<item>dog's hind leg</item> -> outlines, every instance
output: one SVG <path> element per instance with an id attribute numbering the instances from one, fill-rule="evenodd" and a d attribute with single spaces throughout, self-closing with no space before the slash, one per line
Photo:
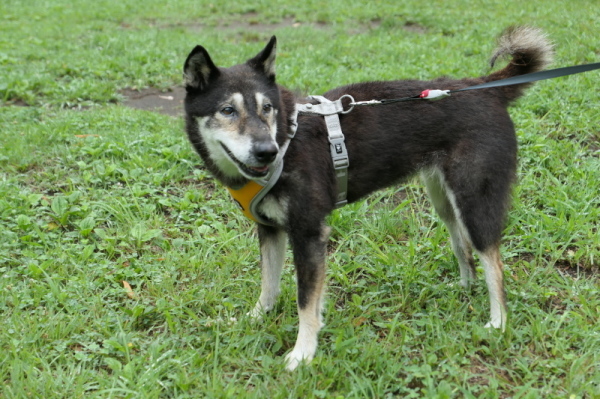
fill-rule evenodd
<path id="1" fill-rule="evenodd" d="M 261 293 L 258 301 L 253 310 L 249 312 L 250 316 L 257 319 L 261 318 L 264 313 L 270 311 L 274 306 L 277 298 L 280 292 L 280 282 L 282 270 L 284 265 L 287 242 L 287 234 L 284 230 L 258 224 L 258 232 L 260 244 L 261 260 Z"/>
<path id="2" fill-rule="evenodd" d="M 326 246 L 330 231 L 329 227 L 323 225 L 320 231 L 300 232 L 292 230 L 291 239 L 296 268 L 298 288 L 298 301 L 299 329 L 296 343 L 293 349 L 286 357 L 287 369 L 292 371 L 303 361 L 307 363 L 311 361 L 317 349 L 317 336 L 322 326 L 322 312 L 324 292 Z"/>
<path id="3" fill-rule="evenodd" d="M 485 276 L 489 294 L 490 304 L 490 321 L 484 326 L 488 328 L 492 327 L 504 330 L 506 325 L 507 314 L 506 309 L 506 299 L 503 281 L 503 265 L 500 258 L 499 247 L 495 245 L 484 251 L 477 251 L 480 259 L 484 266 Z"/>
<path id="4" fill-rule="evenodd" d="M 459 283 L 467 289 L 475 278 L 475 263 L 469 238 L 461 219 L 457 216 L 458 211 L 450 198 L 452 194 L 447 188 L 440 171 L 436 169 L 421 172 L 421 178 L 425 185 L 431 201 L 436 211 L 447 227 L 450 235 L 452 248 L 457 259 L 459 266 L 461 279 Z"/>
<path id="5" fill-rule="evenodd" d="M 457 218 L 465 229 L 465 233 L 483 264 L 490 301 L 490 321 L 485 327 L 505 328 L 507 316 L 505 295 L 503 279 L 503 265 L 501 261 L 499 249 L 503 231 L 505 217 L 510 197 L 510 185 L 514 171 L 514 158 L 506 157 L 507 150 L 497 156 L 494 163 L 489 162 L 483 163 L 477 162 L 469 163 L 482 158 L 473 153 L 466 164 L 457 164 L 455 169 L 444 175 L 449 199 L 456 211 Z"/>

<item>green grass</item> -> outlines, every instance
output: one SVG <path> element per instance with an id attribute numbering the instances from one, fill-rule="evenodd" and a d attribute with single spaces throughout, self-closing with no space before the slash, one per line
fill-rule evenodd
<path id="1" fill-rule="evenodd" d="M 487 292 L 482 281 L 469 294 L 458 287 L 458 273 L 445 230 L 431 211 L 419 182 L 412 181 L 335 212 L 329 219 L 333 227 L 328 268 L 328 301 L 319 350 L 312 366 L 285 373 L 282 356 L 295 344 L 297 323 L 294 275 L 290 260 L 283 277 L 281 302 L 260 324 L 244 317 L 257 299 L 259 286 L 258 251 L 252 225 L 237 211 L 223 188 L 213 182 L 186 141 L 182 120 L 121 106 L 120 88 L 169 87 L 181 83 L 181 65 L 194 44 L 204 44 L 219 65 L 232 65 L 256 53 L 273 33 L 279 37 L 278 80 L 286 86 L 317 94 L 338 85 L 362 80 L 481 75 L 494 45 L 493 38 L 510 24 L 529 23 L 545 29 L 556 44 L 556 67 L 599 61 L 600 4 L 588 1 L 472 1 L 332 2 L 274 0 L 225 4 L 202 1 L 6 1 L 0 4 L 0 304 L 0 358 L 1 398 L 125 398 L 272 397 L 600 398 L 600 235 L 600 101 L 597 72 L 537 83 L 511 110 L 520 142 L 520 168 L 503 249 L 511 321 L 505 334 L 483 328 L 488 316 Z"/>

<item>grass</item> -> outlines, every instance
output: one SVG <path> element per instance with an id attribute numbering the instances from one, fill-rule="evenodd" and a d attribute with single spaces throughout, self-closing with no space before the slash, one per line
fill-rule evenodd
<path id="1" fill-rule="evenodd" d="M 221 4 L 202 1 L 44 1 L 7 0 L 0 4 L 0 301 L 3 323 L 0 333 L 0 398 L 11 398 L 384 397 L 489 398 L 600 398 L 599 262 L 600 254 L 600 109 L 596 72 L 539 83 L 511 109 L 520 142 L 520 170 L 503 246 L 511 323 L 504 334 L 482 328 L 488 316 L 487 293 L 481 281 L 470 294 L 457 287 L 458 271 L 443 227 L 428 205 L 419 183 L 411 181 L 335 212 L 329 219 L 333 227 L 328 268 L 328 303 L 317 356 L 310 367 L 284 373 L 282 357 L 294 344 L 297 324 L 292 262 L 283 275 L 282 299 L 262 323 L 253 323 L 244 316 L 258 297 L 258 251 L 252 226 L 236 209 L 221 186 L 215 185 L 186 141 L 181 119 L 123 107 L 120 88 L 166 87 L 181 84 L 181 65 L 194 44 L 205 44 L 219 65 L 232 65 L 256 53 L 273 33 L 279 38 L 278 80 L 286 86 L 317 94 L 340 84 L 371 79 L 432 78 L 440 75 L 473 76 L 483 73 L 495 36 L 510 24 L 529 23 L 545 29 L 557 45 L 556 67 L 598 61 L 599 6 L 584 0 L 562 1 L 444 2 L 347 2 L 285 1 Z"/>

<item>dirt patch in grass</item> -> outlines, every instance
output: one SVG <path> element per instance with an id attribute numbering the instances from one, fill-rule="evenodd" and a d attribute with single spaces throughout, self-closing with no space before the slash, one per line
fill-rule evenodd
<path id="1" fill-rule="evenodd" d="M 570 261 L 569 260 L 561 259 L 556 262 L 556 267 L 562 275 L 566 275 L 574 279 L 586 278 L 587 279 L 600 279 L 600 268 L 596 265 L 591 265 L 587 267 Z"/>
<path id="2" fill-rule="evenodd" d="M 217 25 L 209 25 L 201 23 L 191 23 L 180 25 L 189 30 L 198 32 L 210 29 L 226 32 L 237 32 L 245 39 L 249 41 L 260 40 L 258 34 L 274 34 L 278 30 L 286 28 L 295 28 L 308 27 L 320 31 L 333 31 L 333 24 L 323 21 L 316 21 L 310 22 L 297 20 L 295 17 L 287 17 L 278 21 L 270 22 L 260 22 L 260 16 L 255 13 L 251 12 L 242 15 L 238 18 L 220 21 Z M 348 23 L 346 28 L 344 29 L 348 35 L 359 35 L 380 28 L 384 22 L 379 18 L 375 18 L 368 21 Z M 399 26 L 405 31 L 418 34 L 424 34 L 428 32 L 428 28 L 418 23 L 410 21 L 407 21 Z"/>
<path id="3" fill-rule="evenodd" d="M 176 117 L 180 117 L 184 114 L 183 103 L 186 93 L 184 87 L 173 87 L 164 91 L 152 88 L 137 90 L 127 88 L 120 91 L 120 94 L 125 97 L 123 104 L 132 108 L 156 112 Z"/>
<path id="4" fill-rule="evenodd" d="M 163 29 L 169 29 L 177 27 L 183 28 L 195 32 L 199 32 L 209 30 L 216 30 L 229 33 L 234 32 L 238 32 L 247 39 L 253 34 L 272 34 L 281 29 L 307 27 L 318 30 L 329 30 L 332 28 L 331 24 L 325 21 L 304 21 L 292 15 L 279 19 L 271 19 L 265 18 L 255 11 L 250 11 L 242 14 L 231 15 L 231 18 L 207 22 L 188 22 L 169 24 L 161 24 L 152 20 L 148 21 L 148 25 Z M 359 34 L 371 30 L 379 28 L 381 24 L 381 20 L 378 18 L 365 22 L 348 24 L 352 27 L 348 29 L 348 34 Z M 407 30 L 414 31 L 414 23 L 406 22 Z M 130 25 L 124 24 L 120 26 L 124 29 L 135 29 Z"/>
<path id="5" fill-rule="evenodd" d="M 310 27 L 319 30 L 327 30 L 331 28 L 329 24 L 321 21 L 313 22 L 302 22 L 291 16 L 272 22 L 261 22 L 260 15 L 255 12 L 248 12 L 230 20 L 220 20 L 216 26 L 204 24 L 200 22 L 170 24 L 162 25 L 156 21 L 147 21 L 150 25 L 162 29 L 170 29 L 176 27 L 181 27 L 193 31 L 201 31 L 209 29 L 215 29 L 223 31 L 240 31 L 245 41 L 258 41 L 263 39 L 261 35 L 267 33 L 272 33 L 284 28 Z M 185 89 L 181 87 L 172 87 L 166 90 L 161 90 L 154 88 L 136 89 L 128 88 L 118 91 L 124 98 L 123 104 L 128 107 L 165 114 L 176 117 L 184 116 L 183 102 L 185 97 Z M 362 23 L 354 24 L 346 32 L 351 35 L 360 34 L 377 29 L 381 26 L 382 22 L 379 18 Z M 402 26 L 404 30 L 415 33 L 427 33 L 427 28 L 417 23 L 409 21 Z M 23 106 L 29 105 L 21 100 L 15 100 L 11 104 Z M 130 25 L 122 24 L 122 29 L 136 29 Z"/>
<path id="6" fill-rule="evenodd" d="M 255 13 L 251 12 L 241 16 L 241 18 L 220 21 L 216 26 L 210 26 L 200 23 L 194 23 L 186 25 L 187 28 L 193 31 L 202 31 L 206 29 L 215 29 L 223 31 L 250 31 L 260 33 L 270 33 L 279 29 L 291 27 L 296 28 L 303 26 L 309 26 L 315 28 L 325 28 L 326 24 L 322 23 L 302 23 L 297 21 L 292 17 L 285 18 L 276 22 L 263 23 L 259 22 L 259 15 Z"/>
<path id="7" fill-rule="evenodd" d="M 13 106 L 24 107 L 28 107 L 31 105 L 28 103 L 20 98 L 10 98 L 5 101 L 0 101 L 0 106 L 4 107 Z"/>
<path id="8" fill-rule="evenodd" d="M 581 278 L 592 279 L 600 279 L 600 266 L 596 264 L 587 265 L 573 261 L 568 258 L 569 252 L 576 252 L 577 248 L 568 248 L 564 258 L 553 261 L 556 269 L 561 275 L 569 277 L 576 280 Z M 515 261 L 522 260 L 530 263 L 536 261 L 536 256 L 531 253 L 524 253 L 510 262 L 513 263 Z M 544 257 L 547 262 L 552 262 L 552 260 L 546 256 Z"/>
<path id="9" fill-rule="evenodd" d="M 404 24 L 403 29 L 409 32 L 420 34 L 425 34 L 428 32 L 428 28 L 416 22 L 408 21 Z"/>
<path id="10" fill-rule="evenodd" d="M 242 14 L 233 14 L 228 18 L 215 21 L 192 21 L 169 23 L 163 23 L 154 19 L 145 20 L 145 27 L 149 26 L 159 29 L 165 29 L 182 28 L 194 32 L 218 31 L 230 34 L 234 34 L 249 42 L 264 40 L 264 35 L 274 34 L 279 30 L 291 28 L 311 28 L 319 31 L 332 32 L 335 28 L 332 22 L 321 20 L 308 21 L 293 15 L 280 18 L 268 18 L 254 11 L 250 11 Z M 343 28 L 348 35 L 356 35 L 379 29 L 385 22 L 380 18 L 375 18 L 365 21 L 347 21 Z M 430 31 L 427 27 L 417 22 L 408 20 L 406 21 L 393 21 L 394 25 L 408 32 L 419 34 L 424 34 Z M 130 30 L 140 29 L 137 26 L 123 23 L 120 28 Z"/>

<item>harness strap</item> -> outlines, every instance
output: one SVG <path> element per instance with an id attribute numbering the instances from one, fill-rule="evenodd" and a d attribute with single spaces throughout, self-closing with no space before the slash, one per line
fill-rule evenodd
<path id="1" fill-rule="evenodd" d="M 345 95 L 335 101 L 331 101 L 322 96 L 311 96 L 312 99 L 319 101 L 319 104 L 297 104 L 298 113 L 303 114 L 314 114 L 324 116 L 328 134 L 328 139 L 330 143 L 330 150 L 337 182 L 337 194 L 335 207 L 338 208 L 347 204 L 348 176 L 349 158 L 344 139 L 339 118 L 339 113 L 344 114 L 349 112 L 354 108 L 352 107 L 345 111 L 342 104 L 342 98 L 349 98 L 352 103 L 354 100 L 350 95 Z"/>

